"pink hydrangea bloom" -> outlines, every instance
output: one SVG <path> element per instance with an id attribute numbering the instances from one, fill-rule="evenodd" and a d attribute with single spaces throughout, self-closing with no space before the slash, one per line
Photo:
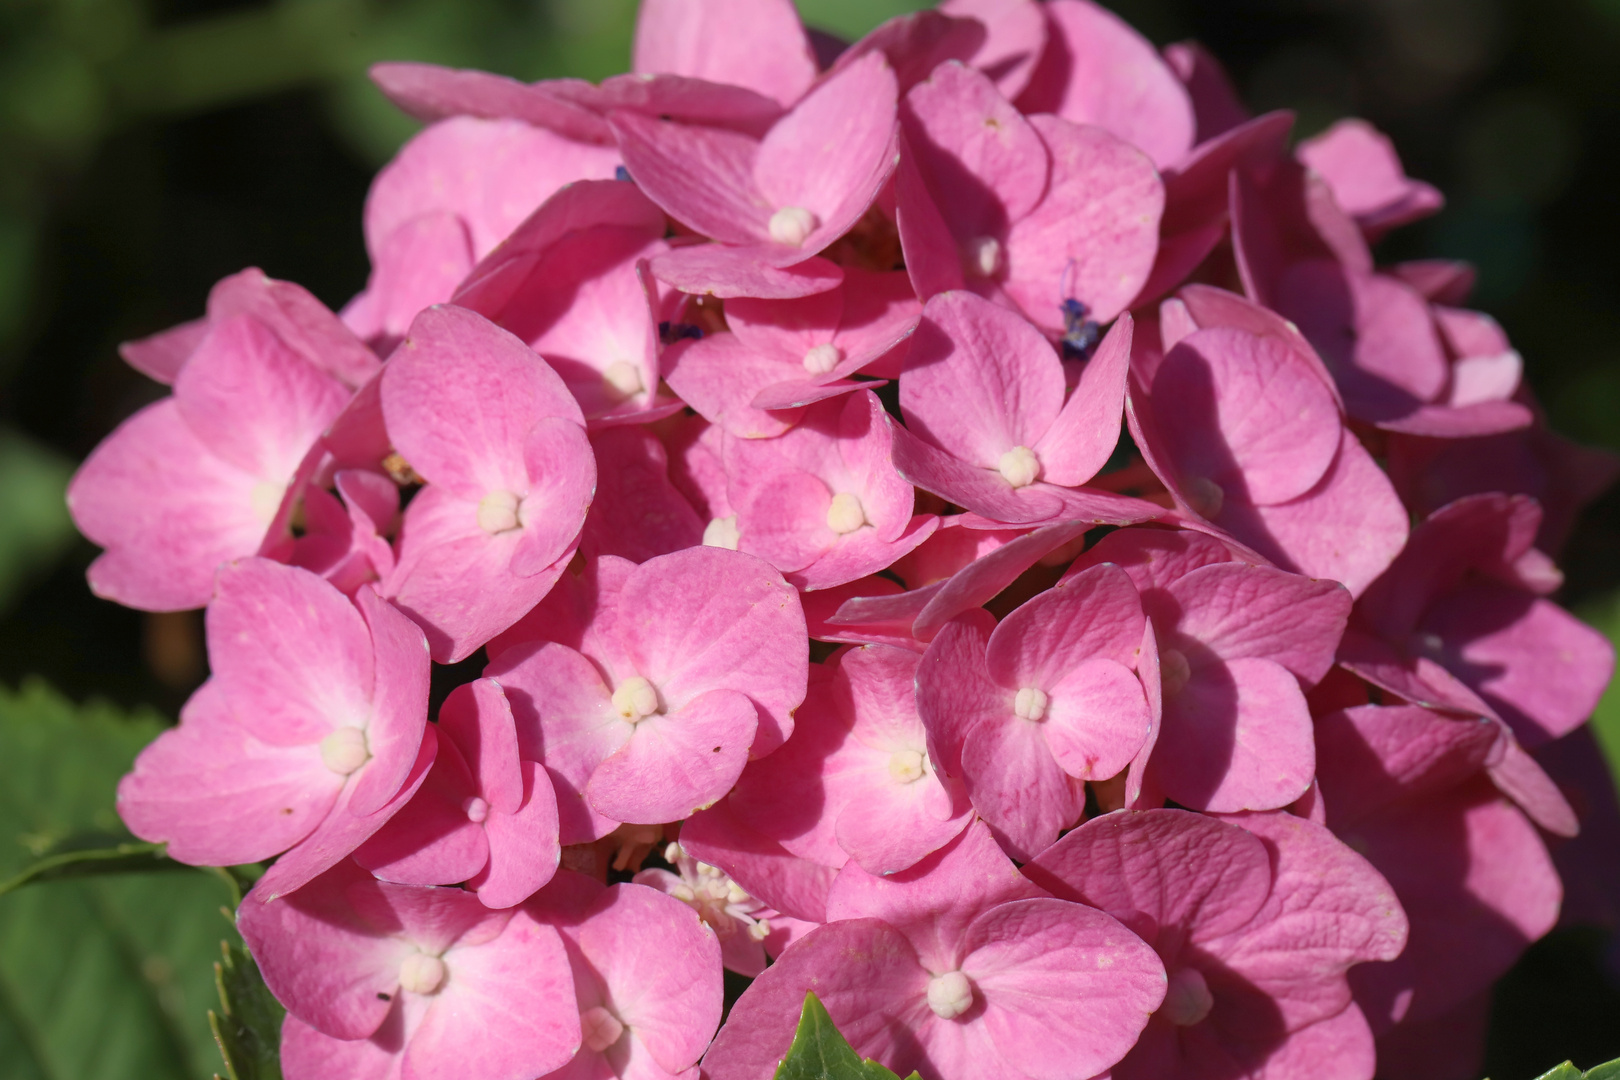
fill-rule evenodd
<path id="1" fill-rule="evenodd" d="M 901 382 L 900 401 L 907 428 L 895 434 L 894 460 L 902 475 L 915 484 L 993 521 L 1019 525 L 1067 517 L 1124 524 L 1159 516 L 1161 507 L 1081 487 L 1103 467 L 1117 442 L 1132 335 L 1130 318 L 1122 318 L 1098 349 L 1071 393 L 1067 390 L 1063 365 L 1054 349 L 1034 326 L 1018 315 L 967 292 L 953 290 L 930 299 L 914 339 Z"/>
<path id="2" fill-rule="evenodd" d="M 398 529 L 400 490 L 386 475 L 357 469 L 338 470 L 333 479 L 337 495 L 311 483 L 303 492 L 305 534 L 294 541 L 291 562 L 317 573 L 351 596 L 362 585 L 381 580 L 395 566 L 394 552 L 387 538 Z"/>
<path id="3" fill-rule="evenodd" d="M 246 898 L 236 920 L 271 990 L 289 1010 L 282 1032 L 281 1063 L 289 1080 L 319 1080 L 339 1076 L 360 1080 L 453 1080 L 470 1074 L 495 1080 L 530 1080 L 567 1062 L 581 1043 L 580 1015 L 572 1008 L 574 981 L 559 933 L 520 909 L 490 910 L 464 890 L 382 883 L 345 862 L 289 897 L 265 902 L 256 891 Z"/>
<path id="4" fill-rule="evenodd" d="M 566 1065 L 546 1075 L 551 1080 L 604 1080 L 608 1075 L 626 1080 L 697 1080 L 696 1064 L 720 1023 L 723 993 L 719 943 L 714 932 L 688 906 L 643 885 L 625 883 L 604 887 L 581 875 L 565 872 L 567 878 L 538 895 L 529 907 L 536 916 L 556 926 L 569 953 L 581 1036 L 580 1049 Z"/>
<path id="5" fill-rule="evenodd" d="M 791 0 L 648 0 L 640 5 L 632 54 L 633 73 L 669 74 L 747 88 L 789 107 L 805 94 L 820 72 L 807 35 Z"/>
<path id="6" fill-rule="evenodd" d="M 1353 118 L 1337 122 L 1326 131 L 1302 142 L 1297 152 L 1300 159 L 1325 179 L 1337 202 L 1372 239 L 1391 229 L 1437 212 L 1444 204 L 1443 196 L 1432 185 L 1407 177 L 1391 141 L 1365 121 Z"/>
<path id="7" fill-rule="evenodd" d="M 796 716 L 795 733 L 780 750 L 746 768 L 731 796 L 730 807 L 793 853 L 827 865 L 840 865 L 849 857 L 872 874 L 885 875 L 908 868 L 955 837 L 971 820 L 971 807 L 960 781 L 939 775 L 929 757 L 926 731 L 917 710 L 914 687 L 920 657 L 912 652 L 879 644 L 837 652 L 825 668 L 815 668 L 805 704 Z"/>
<path id="8" fill-rule="evenodd" d="M 341 860 L 381 827 L 417 791 L 434 757 L 437 740 L 426 724 L 429 661 L 421 631 L 368 588 L 361 588 L 354 604 L 311 572 L 252 558 L 223 569 L 206 620 L 212 677 L 188 702 L 179 725 L 150 744 L 119 786 L 118 811 L 135 835 L 166 843 L 170 857 L 198 865 L 235 865 L 282 855 L 257 886 L 266 897 L 295 889 Z"/>
<path id="9" fill-rule="evenodd" d="M 1149 709 L 1134 670 L 1144 631 L 1143 608 L 1129 577 L 1115 565 L 1097 565 L 1028 601 L 999 623 L 980 608 L 952 619 L 931 643 L 918 671 L 917 707 L 928 730 L 930 756 L 936 769 L 964 779 L 975 808 L 1013 854 L 1026 858 L 1043 849 L 1079 819 L 1085 803 L 1082 780 L 1105 780 L 1125 770 L 1149 734 Z"/>
<path id="10" fill-rule="evenodd" d="M 422 313 L 380 380 L 381 412 L 394 448 L 427 483 L 407 507 L 400 531 L 396 566 L 382 582 L 382 592 L 423 626 L 438 662 L 460 661 L 522 616 L 550 590 L 574 552 L 595 484 L 595 467 L 578 406 L 554 371 L 522 343 L 477 315 L 455 307 L 436 307 Z"/>
<path id="11" fill-rule="evenodd" d="M 1161 725 L 1151 767 L 1152 785 L 1184 807 L 1221 812 L 1276 809 L 1294 802 L 1306 790 L 1316 768 L 1311 717 L 1303 692 L 1327 674 L 1350 611 L 1351 599 L 1344 587 L 1234 560 L 1232 550 L 1208 535 L 1150 529 L 1126 529 L 1109 535 L 1071 567 L 1071 576 L 1103 562 L 1116 563 L 1132 578 L 1156 635 L 1163 700 Z"/>
<path id="12" fill-rule="evenodd" d="M 841 872 L 828 903 L 833 921 L 797 941 L 744 993 L 704 1060 L 704 1072 L 716 1080 L 743 1080 L 766 1075 L 787 1049 L 804 992 L 812 987 L 854 1050 L 904 1074 L 915 1068 L 931 1078 L 1095 1076 L 1123 1057 L 1164 995 L 1164 971 L 1150 948 L 1113 919 L 1090 907 L 1051 897 L 1022 877 L 982 825 L 975 824 L 947 847 L 902 874 L 876 878 L 852 863 Z M 1055 1041 L 1065 1048 L 1060 1060 L 1050 1053 Z"/>
<path id="13" fill-rule="evenodd" d="M 1240 1075 L 1279 1080 L 1324 1076 L 1342 1080 L 1371 1080 L 1374 1067 L 1373 1035 L 1351 996 L 1346 970 L 1362 962 L 1394 959 L 1406 945 L 1407 923 L 1390 885 L 1363 859 L 1321 826 L 1283 813 L 1236 815 L 1224 821 L 1177 810 L 1114 813 L 1088 822 L 1036 857 L 1026 873 L 1055 895 L 1093 905 L 1118 918 L 1153 945 L 1170 976 L 1164 1002 L 1129 1055 L 1110 1071 L 1117 1080 Z"/>
<path id="14" fill-rule="evenodd" d="M 344 375 L 366 377 L 365 365 L 325 345 L 330 339 L 358 346 L 331 314 L 300 289 L 248 270 L 217 285 L 206 325 L 185 333 L 194 346 L 176 363 L 177 350 L 166 350 L 161 362 L 138 350 L 150 370 L 173 378 L 174 394 L 132 415 L 91 453 L 69 486 L 66 501 L 80 530 L 107 550 L 89 569 L 89 581 L 97 594 L 146 610 L 177 610 L 202 606 L 210 595 L 216 569 L 224 562 L 257 554 L 285 559 L 293 546 L 288 524 L 313 463 L 306 460 L 323 431 L 341 412 L 353 392 Z"/>
<path id="15" fill-rule="evenodd" d="M 723 444 L 729 502 L 735 511 L 736 549 L 765 558 L 800 589 L 813 590 L 844 584 L 885 568 L 926 540 L 939 523 L 935 514 L 913 514 L 914 491 L 891 464 L 892 428 L 875 393 L 864 391 L 811 406 L 799 424 L 772 440 L 728 437 Z"/>
<path id="16" fill-rule="evenodd" d="M 501 651 L 487 671 L 512 693 L 521 746 L 548 764 L 559 791 L 565 843 L 604 835 L 619 822 L 656 823 L 682 819 L 725 796 L 750 756 L 775 750 L 792 731 L 792 714 L 803 699 L 808 665 L 804 624 L 795 591 L 766 562 L 739 552 L 702 546 L 652 559 L 638 566 L 608 556 L 598 561 L 591 607 L 581 623 L 546 628 L 561 639 Z"/>
<path id="17" fill-rule="evenodd" d="M 539 890 L 556 871 L 560 856 L 556 799 L 544 766 L 533 760 L 520 760 L 513 714 L 500 685 L 491 679 L 482 679 L 455 689 L 440 708 L 438 754 L 423 787 L 382 829 L 355 852 L 355 861 L 383 880 L 406 884 L 445 885 L 465 882 L 488 908 L 511 908 Z"/>

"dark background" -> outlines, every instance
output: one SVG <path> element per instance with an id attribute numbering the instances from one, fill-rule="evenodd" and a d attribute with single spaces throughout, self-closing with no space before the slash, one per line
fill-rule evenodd
<path id="1" fill-rule="evenodd" d="M 95 550 L 74 535 L 60 503 L 71 467 L 127 415 L 162 392 L 118 361 L 115 344 L 199 315 L 211 283 L 250 264 L 303 284 L 334 308 L 359 290 L 367 272 L 359 221 L 370 175 L 414 128 L 365 83 L 364 66 L 378 58 L 420 59 L 485 68 L 530 79 L 561 74 L 598 78 L 627 67 L 632 0 L 276 0 L 0 0 L 0 684 L 39 674 L 73 697 L 156 704 L 171 716 L 202 674 L 198 617 L 137 614 L 91 598 L 81 576 Z M 1111 5 L 1159 44 L 1195 36 L 1222 58 L 1253 109 L 1295 108 L 1306 136 L 1344 115 L 1363 115 L 1393 137 L 1410 173 L 1442 187 L 1450 201 L 1443 214 L 1384 241 L 1381 260 L 1440 255 L 1470 259 L 1481 271 L 1475 304 L 1500 318 L 1525 360 L 1529 382 L 1565 435 L 1620 450 L 1620 199 L 1620 0 L 1121 0 Z M 1488 1066 L 1497 1080 L 1528 1078 L 1567 1056 L 1586 1067 L 1620 1054 L 1620 987 L 1601 965 L 1601 934 L 1564 931 L 1533 949 L 1497 993 Z M 1620 494 L 1591 507 L 1561 560 L 1569 577 L 1561 601 L 1613 633 L 1620 615 Z M 903 0 L 803 0 L 806 21 L 853 36 L 892 12 L 924 5 Z M 1602 734 L 1620 737 L 1620 704 L 1612 693 L 1601 719 Z"/>

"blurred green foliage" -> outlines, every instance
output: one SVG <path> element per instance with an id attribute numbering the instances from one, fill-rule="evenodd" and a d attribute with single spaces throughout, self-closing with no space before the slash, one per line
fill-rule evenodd
<path id="1" fill-rule="evenodd" d="M 34 884 L 0 897 L 0 1077 L 12 1080 L 202 1080 L 219 1062 L 206 1017 L 215 993 L 210 966 L 223 936 L 235 936 L 221 905 L 233 903 L 233 892 L 222 878 L 196 872 L 139 874 Z M 106 705 L 76 706 L 37 680 L 14 693 L 0 687 L 0 880 L 10 878 L 43 854 L 81 837 L 127 836 L 114 810 L 114 788 L 136 753 L 166 725 L 154 712 L 128 715 Z"/>
<path id="2" fill-rule="evenodd" d="M 0 613 L 4 611 L 14 596 L 72 542 L 75 533 L 64 502 L 65 488 L 73 467 L 70 461 L 14 431 L 0 425 Z"/>

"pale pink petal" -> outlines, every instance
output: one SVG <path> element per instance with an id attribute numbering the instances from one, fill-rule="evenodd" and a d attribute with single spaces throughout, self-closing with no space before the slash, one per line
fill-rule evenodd
<path id="1" fill-rule="evenodd" d="M 294 1079 L 340 1075 L 355 1080 L 398 1080 L 402 1060 L 399 1050 L 403 1047 L 397 1008 L 371 1038 L 339 1039 L 323 1034 L 294 1015 L 288 1015 L 283 1019 L 279 1049 L 280 1063 L 285 1075 Z"/>
<path id="2" fill-rule="evenodd" d="M 695 696 L 671 713 L 648 716 L 636 724 L 630 738 L 594 770 L 585 790 L 587 800 L 598 813 L 615 820 L 651 824 L 683 819 L 713 804 L 730 790 L 745 766 L 758 724 L 756 711 L 747 696 L 731 689 L 712 689 Z"/>
<path id="3" fill-rule="evenodd" d="M 795 9 L 789 0 L 650 0 L 639 7 L 632 60 L 633 73 L 669 73 L 747 87 L 790 107 L 818 75 L 818 67 Z"/>
<path id="4" fill-rule="evenodd" d="M 1083 661 L 1051 685 L 1043 727 L 1047 744 L 1058 767 L 1079 780 L 1103 780 L 1120 773 L 1141 750 L 1152 722 L 1141 684 L 1127 667 L 1108 659 L 1094 658 Z"/>
<path id="5" fill-rule="evenodd" d="M 414 767 L 427 718 L 430 672 L 427 643 L 421 630 L 396 608 L 378 597 L 374 589 L 364 586 L 355 598 L 369 628 L 375 659 L 375 676 L 366 740 L 371 756 L 355 779 L 350 810 L 359 815 L 370 814 L 391 800 Z"/>
<path id="6" fill-rule="evenodd" d="M 533 761 L 524 761 L 520 763 L 523 783 L 523 801 L 513 813 L 492 809 L 484 824 L 489 850 L 489 861 L 482 872 L 473 876 L 468 882 L 485 905 L 492 908 L 506 908 L 521 902 L 547 883 L 556 872 L 560 858 L 558 802 L 545 767 Z"/>

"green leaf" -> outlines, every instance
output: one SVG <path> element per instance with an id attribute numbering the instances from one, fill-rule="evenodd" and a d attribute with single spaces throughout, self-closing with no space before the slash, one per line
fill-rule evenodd
<path id="1" fill-rule="evenodd" d="M 222 942 L 223 959 L 214 965 L 215 981 L 221 1005 L 220 1013 L 208 1012 L 208 1021 L 230 1080 L 282 1080 L 278 1053 L 280 1028 L 285 1011 L 270 993 L 253 959 L 243 945 Z"/>
<path id="2" fill-rule="evenodd" d="M 1620 1058 L 1597 1066 L 1585 1073 L 1585 1080 L 1620 1080 Z"/>
<path id="3" fill-rule="evenodd" d="M 1583 1073 L 1568 1060 L 1543 1074 L 1535 1080 L 1620 1080 L 1620 1058 L 1610 1062 L 1599 1065 Z"/>
<path id="4" fill-rule="evenodd" d="M 107 874 L 177 870 L 195 873 L 196 868 L 168 859 L 164 853 L 164 845 L 133 841 L 119 841 L 106 846 L 89 846 L 71 837 L 51 852 L 20 872 L 0 882 L 0 896 L 29 884 Z"/>
<path id="5" fill-rule="evenodd" d="M 70 462 L 7 428 L 0 428 L 0 611 L 21 591 L 29 576 L 46 568 L 72 541 L 75 533 L 65 505 L 65 488 L 73 470 Z M 4 222 L 0 222 L 0 261 L 6 256 L 7 240 Z M 0 264 L 0 278 L 8 269 Z"/>
<path id="6" fill-rule="evenodd" d="M 1538 1077 L 1537 1080 L 1582 1080 L 1582 1074 L 1580 1070 L 1574 1067 L 1572 1063 L 1566 1061 Z"/>
<path id="7" fill-rule="evenodd" d="M 1604 750 L 1613 774 L 1620 780 L 1620 679 L 1611 680 L 1591 719 L 1593 731 Z M 1611 643 L 1620 649 L 1620 592 L 1584 606 L 1578 613 L 1583 619 L 1608 637 Z"/>
<path id="8" fill-rule="evenodd" d="M 775 1073 L 775 1080 L 897 1080 L 896 1074 L 874 1061 L 861 1059 L 838 1031 L 830 1017 L 813 992 L 807 992 L 798 1027 L 788 1052 Z M 918 1080 L 915 1071 L 907 1080 Z"/>
<path id="9" fill-rule="evenodd" d="M 215 996 L 212 967 L 226 923 L 219 910 L 236 898 L 225 874 L 165 872 L 43 880 L 0 897 L 0 1080 L 203 1080 L 218 1059 L 206 1016 Z M 0 686 L 0 878 L 10 879 L 99 835 L 99 846 L 80 851 L 107 850 L 106 837 L 126 837 L 113 807 L 116 784 L 139 750 L 165 727 L 157 715 L 146 710 L 131 716 L 102 703 L 77 706 L 36 680 L 15 693 Z"/>

